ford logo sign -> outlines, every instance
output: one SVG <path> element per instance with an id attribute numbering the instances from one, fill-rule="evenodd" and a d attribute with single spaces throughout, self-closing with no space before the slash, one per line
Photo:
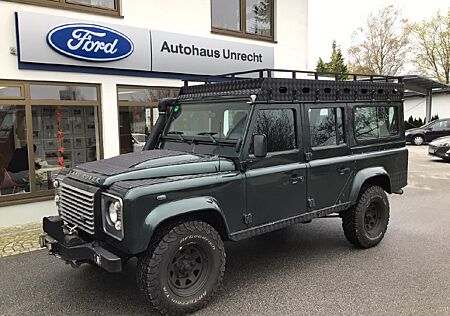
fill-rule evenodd
<path id="1" fill-rule="evenodd" d="M 47 41 L 51 48 L 59 53 L 72 58 L 94 62 L 106 62 L 119 60 L 131 55 L 134 50 L 134 44 L 127 36 L 113 29 L 107 27 L 91 24 L 79 23 L 67 24 L 53 28 L 47 35 Z"/>

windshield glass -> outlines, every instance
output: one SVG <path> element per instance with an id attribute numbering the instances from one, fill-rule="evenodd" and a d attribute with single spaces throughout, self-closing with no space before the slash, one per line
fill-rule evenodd
<path id="1" fill-rule="evenodd" d="M 176 104 L 173 108 L 171 119 L 165 133 L 167 135 L 187 137 L 204 137 L 211 140 L 238 140 L 242 135 L 248 118 L 248 114 L 250 109 L 250 105 L 244 102 L 220 102 L 220 103 Z"/>

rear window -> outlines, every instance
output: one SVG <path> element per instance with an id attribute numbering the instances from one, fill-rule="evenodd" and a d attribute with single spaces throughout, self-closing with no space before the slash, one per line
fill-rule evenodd
<path id="1" fill-rule="evenodd" d="M 384 106 L 370 107 L 356 107 L 354 111 L 355 136 L 357 140 L 375 139 L 395 136 L 399 134 L 399 129 L 398 108 L 394 106 Z"/>

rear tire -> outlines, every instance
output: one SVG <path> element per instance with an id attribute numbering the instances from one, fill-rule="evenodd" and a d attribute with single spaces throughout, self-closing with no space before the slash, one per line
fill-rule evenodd
<path id="1" fill-rule="evenodd" d="M 342 224 L 345 236 L 349 242 L 358 247 L 363 248 L 369 248 L 377 245 L 383 238 L 387 229 L 389 220 L 389 202 L 386 194 L 382 188 L 377 186 L 370 186 L 365 188 L 358 201 L 354 206 L 343 212 L 342 217 Z"/>
<path id="2" fill-rule="evenodd" d="M 153 242 L 148 252 L 141 256 L 138 263 L 137 278 L 142 292 L 159 312 L 165 315 L 183 315 L 194 312 L 204 307 L 212 297 L 221 283 L 225 269 L 225 253 L 223 243 L 217 231 L 207 223 L 199 221 L 189 221 L 176 224 L 173 228 L 163 229 Z"/>
<path id="3" fill-rule="evenodd" d="M 419 135 L 414 135 L 416 136 L 413 136 L 412 140 L 413 144 L 417 146 L 420 146 L 425 143 L 423 142 L 425 141 L 423 136 Z"/>

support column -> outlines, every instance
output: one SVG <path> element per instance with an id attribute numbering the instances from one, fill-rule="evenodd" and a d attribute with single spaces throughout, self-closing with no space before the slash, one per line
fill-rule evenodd
<path id="1" fill-rule="evenodd" d="M 431 121 L 432 109 L 432 89 L 427 89 L 426 100 L 426 117 L 425 122 L 427 123 Z"/>

